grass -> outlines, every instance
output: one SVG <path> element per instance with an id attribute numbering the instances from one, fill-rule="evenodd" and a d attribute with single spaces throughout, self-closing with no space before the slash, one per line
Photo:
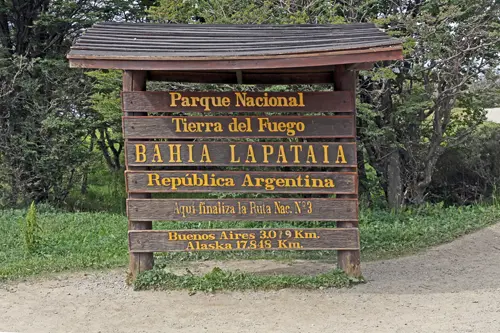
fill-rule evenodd
<path id="1" fill-rule="evenodd" d="M 500 222 L 500 205 L 477 205 L 445 208 L 441 205 L 428 205 L 417 208 L 409 208 L 397 213 L 378 210 L 371 211 L 361 210 L 360 219 L 360 235 L 362 254 L 365 260 L 383 259 L 403 255 L 408 255 L 429 247 L 449 242 L 459 237 L 491 225 Z"/>
<path id="2" fill-rule="evenodd" d="M 38 223 L 41 228 L 39 241 L 32 253 L 26 253 L 23 247 L 22 235 L 18 221 L 26 215 L 25 210 L 0 210 L 0 279 L 13 279 L 47 273 L 86 269 L 99 269 L 125 266 L 127 262 L 127 219 L 124 215 L 98 212 L 81 212 L 71 213 L 59 211 L 46 206 L 38 206 Z M 496 205 L 485 206 L 451 207 L 445 208 L 439 205 L 430 205 L 417 209 L 408 209 L 397 213 L 380 210 L 361 210 L 360 221 L 362 256 L 364 260 L 383 258 L 412 253 L 434 245 L 448 242 L 458 237 L 500 221 L 500 206 Z M 336 257 L 334 251 L 248 251 L 246 252 L 206 252 L 161 254 L 158 259 L 159 267 L 193 260 L 256 259 L 275 259 L 279 260 L 308 259 L 331 260 Z M 332 223 L 320 222 L 293 222 L 287 223 L 263 222 L 210 222 L 185 224 L 172 222 L 155 223 L 155 229 L 214 228 L 293 227 L 321 227 L 332 226 Z M 260 277 L 245 273 L 217 272 L 211 272 L 224 280 L 239 279 L 247 280 L 248 288 L 254 288 L 257 284 L 264 288 L 279 288 L 294 280 L 297 286 L 310 286 L 317 285 L 315 281 L 324 281 L 322 276 L 312 279 L 293 277 Z M 166 271 L 161 269 L 144 275 L 165 282 L 165 286 L 183 285 L 192 290 L 199 290 L 192 286 L 203 285 L 206 281 L 199 277 L 180 276 L 175 278 Z M 224 285 L 224 289 L 231 289 L 231 283 L 226 281 Z M 212 282 L 211 274 L 205 278 Z M 144 288 L 148 285 L 144 283 L 138 287 Z M 332 273 L 335 280 L 340 277 Z"/>
<path id="3" fill-rule="evenodd" d="M 19 219 L 24 217 L 25 212 L 20 210 L 8 210 L 0 211 L 0 263 L 0 279 L 10 279 L 46 273 L 86 269 L 108 268 L 126 265 L 127 259 L 127 229 L 126 218 L 121 215 L 102 213 L 68 213 L 49 210 L 39 209 L 38 223 L 42 229 L 38 246 L 31 254 L 24 251 L 22 237 L 18 223 Z"/>
<path id="4" fill-rule="evenodd" d="M 355 284 L 363 282 L 363 280 L 349 277 L 341 270 L 333 270 L 326 273 L 310 276 L 278 275 L 264 276 L 237 271 L 235 272 L 223 270 L 217 267 L 210 272 L 202 276 L 197 276 L 192 274 L 178 275 L 169 272 L 163 268 L 158 266 L 154 269 L 146 272 L 140 275 L 133 285 L 136 290 L 150 289 L 175 290 L 188 289 L 193 293 L 198 291 L 207 292 L 212 292 L 220 290 L 276 290 L 285 288 L 308 289 L 337 288 L 342 288 L 349 287 Z"/>

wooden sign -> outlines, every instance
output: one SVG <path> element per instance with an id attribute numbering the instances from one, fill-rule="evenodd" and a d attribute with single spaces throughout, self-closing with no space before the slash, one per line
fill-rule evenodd
<path id="1" fill-rule="evenodd" d="M 330 199 L 308 198 L 293 199 L 287 198 L 280 199 L 274 198 L 266 198 L 264 199 L 127 199 L 127 206 L 128 217 L 135 221 L 235 221 L 239 220 L 270 221 L 358 221 L 357 199 Z"/>
<path id="2" fill-rule="evenodd" d="M 334 92 L 330 91 L 322 92 L 173 92 L 123 92 L 123 112 L 232 112 L 261 112 L 265 111 L 280 112 L 354 112 L 354 106 L 352 93 L 348 91 Z"/>
<path id="3" fill-rule="evenodd" d="M 290 138 L 294 137 L 303 138 L 355 138 L 355 121 L 354 116 L 247 116 L 203 116 L 199 117 L 171 116 L 166 117 L 158 116 L 139 117 L 134 116 L 130 117 L 123 117 L 123 125 L 124 137 L 129 139 L 182 138 Z"/>
<path id="4" fill-rule="evenodd" d="M 127 193 L 127 214 L 133 229 L 129 231 L 129 247 L 134 263 L 153 262 L 152 252 L 162 251 L 285 250 L 334 250 L 359 254 L 357 183 L 356 128 L 353 91 L 333 92 L 123 92 L 123 99 L 123 132 L 125 141 Z M 339 228 L 301 229 L 270 229 L 150 230 L 152 221 L 169 221 L 186 222 L 211 221 L 215 224 L 220 221 L 336 221 Z M 227 199 L 188 199 L 184 194 L 181 199 L 176 193 L 208 193 L 213 192 L 243 194 L 247 197 Z M 324 115 L 317 112 L 342 112 L 342 115 Z M 261 112 L 255 115 L 237 115 L 238 112 Z M 168 192 L 168 198 L 150 198 Z M 156 115 L 163 112 L 171 114 L 167 116 Z M 334 172 L 340 167 L 345 168 L 340 172 Z M 221 170 L 217 167 L 225 167 L 231 170 Z M 310 113 L 302 117 L 297 113 Z M 212 115 L 219 111 L 224 115 Z M 263 197 L 253 198 L 257 193 Z"/>
<path id="5" fill-rule="evenodd" d="M 131 193 L 176 192 L 232 192 L 237 193 L 241 192 L 252 193 L 304 193 L 345 194 L 357 194 L 357 173 L 308 172 L 265 172 L 225 171 L 126 171 L 127 191 Z"/>
<path id="6" fill-rule="evenodd" d="M 195 251 L 252 250 L 359 250 L 359 241 L 358 228 L 343 228 L 300 229 L 290 228 L 288 229 L 239 229 L 219 230 L 215 229 L 205 230 L 179 230 L 159 231 L 155 230 L 143 231 L 129 231 L 129 241 L 130 251 L 135 252 Z"/>
<path id="7" fill-rule="evenodd" d="M 129 166 L 185 166 L 189 165 L 196 166 L 280 166 L 357 167 L 356 143 L 339 143 L 323 142 L 319 143 L 287 142 L 204 142 L 190 141 L 192 142 L 164 141 L 147 141 L 139 142 L 135 141 L 126 143 L 126 158 Z"/>
<path id="8" fill-rule="evenodd" d="M 348 275 L 360 277 L 360 255 L 357 225 L 356 88 L 359 70 L 370 69 L 376 61 L 403 60 L 401 42 L 390 38 L 370 24 L 286 26 L 234 25 L 230 26 L 162 24 L 100 23 L 86 32 L 72 48 L 68 57 L 73 67 L 123 69 L 122 118 L 128 196 L 128 218 L 131 279 L 154 266 L 153 251 L 339 249 L 337 263 Z M 153 222 L 162 220 L 187 222 L 211 220 L 216 228 L 219 221 L 335 221 L 337 229 L 285 229 L 152 231 Z M 149 81 L 225 84 L 236 84 L 241 88 L 256 90 L 265 86 L 267 91 L 147 91 Z M 324 91 L 301 91 L 301 86 L 324 83 Z M 189 192 L 224 192 L 228 195 L 196 194 L 197 199 L 189 199 Z M 232 195 L 233 199 L 216 199 Z"/>

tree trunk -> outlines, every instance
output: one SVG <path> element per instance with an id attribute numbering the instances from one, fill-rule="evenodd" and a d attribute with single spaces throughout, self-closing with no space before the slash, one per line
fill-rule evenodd
<path id="1" fill-rule="evenodd" d="M 88 173 L 86 169 L 83 173 L 82 178 L 81 188 L 80 191 L 82 195 L 84 195 L 88 193 Z"/>
<path id="2" fill-rule="evenodd" d="M 364 150 L 360 144 L 358 147 L 357 155 L 358 157 L 357 165 L 358 163 L 358 179 L 359 193 L 360 197 L 362 197 L 366 198 L 366 202 L 368 206 L 372 206 L 372 202 L 370 194 L 370 189 L 367 185 L 368 180 L 367 179 L 366 169 L 365 162 Z"/>
<path id="3" fill-rule="evenodd" d="M 398 150 L 394 149 L 390 154 L 388 158 L 387 169 L 387 196 L 388 204 L 389 208 L 397 210 L 401 208 L 403 203 L 402 198 L 402 187 L 401 166 L 401 162 Z"/>

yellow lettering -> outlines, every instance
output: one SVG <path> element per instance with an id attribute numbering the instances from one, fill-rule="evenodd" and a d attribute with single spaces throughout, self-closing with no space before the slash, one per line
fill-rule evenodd
<path id="1" fill-rule="evenodd" d="M 204 144 L 202 150 L 202 155 L 200 161 L 201 162 L 212 163 L 212 160 L 211 160 L 208 148 L 206 144 Z"/>
<path id="2" fill-rule="evenodd" d="M 177 107 L 177 103 L 176 102 L 181 99 L 182 95 L 180 93 L 176 92 L 169 92 L 171 100 L 170 106 L 173 107 Z"/>
<path id="3" fill-rule="evenodd" d="M 191 105 L 189 106 L 195 106 L 195 107 L 197 106 L 197 102 L 201 101 L 200 100 L 200 97 L 196 96 L 192 96 L 194 97 L 191 97 L 191 103 L 190 103 Z M 205 111 L 207 111 L 206 109 Z"/>
<path id="4" fill-rule="evenodd" d="M 154 146 L 154 154 L 152 160 L 153 163 L 163 163 L 163 161 L 159 147 L 158 143 L 157 145 L 156 143 Z"/>
<path id="5" fill-rule="evenodd" d="M 179 118 L 172 118 L 172 123 L 176 124 L 175 125 L 175 132 L 179 132 L 183 131 L 181 129 L 181 123 L 184 119 L 185 122 L 185 119 Z"/>
<path id="6" fill-rule="evenodd" d="M 313 146 L 311 146 L 313 145 L 309 146 L 308 152 L 307 159 L 306 163 L 313 163 L 313 164 L 317 163 Z"/>
<path id="7" fill-rule="evenodd" d="M 155 173 L 153 174 L 148 174 L 148 186 L 160 186 L 160 178 L 159 174 Z M 154 183 L 156 184 L 153 184 Z"/>
<path id="8" fill-rule="evenodd" d="M 188 162 L 192 163 L 194 162 L 193 157 L 193 145 L 191 144 L 189 144 L 187 145 L 188 149 Z"/>
<path id="9" fill-rule="evenodd" d="M 339 144 L 337 154 L 337 158 L 336 163 L 339 164 L 345 164 L 347 163 L 344 152 L 343 147 L 344 146 L 340 145 Z"/>
<path id="10" fill-rule="evenodd" d="M 238 163 L 240 162 L 240 158 L 239 157 L 236 161 L 235 156 L 235 146 L 234 144 L 232 145 L 228 145 L 230 146 L 231 158 L 230 163 Z"/>
<path id="11" fill-rule="evenodd" d="M 234 106 L 238 107 L 242 106 L 245 107 L 246 105 L 246 97 L 247 93 L 246 92 L 240 93 L 242 92 L 235 92 L 236 100 L 236 105 Z"/>
<path id="12" fill-rule="evenodd" d="M 245 162 L 248 163 L 255 163 L 257 162 L 255 158 L 255 154 L 252 146 L 250 144 L 248 147 L 247 154 L 247 158 Z"/>
<path id="13" fill-rule="evenodd" d="M 290 150 L 294 152 L 294 159 L 293 163 L 300 163 L 299 156 L 299 151 L 302 151 L 302 146 L 300 145 L 290 145 Z"/>
<path id="14" fill-rule="evenodd" d="M 274 150 L 273 146 L 269 145 L 262 145 L 263 151 L 263 163 L 269 163 L 268 158 L 272 153 L 273 155 Z"/>
<path id="15" fill-rule="evenodd" d="M 169 144 L 170 156 L 169 162 L 171 163 L 175 162 L 176 163 L 180 163 L 182 162 L 181 158 L 181 154 L 180 147 L 181 149 L 181 144 Z"/>
<path id="16" fill-rule="evenodd" d="M 288 107 L 289 105 L 288 101 L 286 97 L 277 97 L 278 102 L 278 106 L 280 107 L 284 106 L 282 107 Z"/>
<path id="17" fill-rule="evenodd" d="M 253 187 L 254 185 L 252 181 L 252 179 L 250 175 L 249 174 L 245 174 L 244 180 L 242 184 L 242 187 L 249 187 L 247 186 Z"/>
<path id="18" fill-rule="evenodd" d="M 323 148 L 324 158 L 323 163 L 325 164 L 329 164 L 329 155 L 328 151 L 329 147 L 328 145 L 324 145 L 322 146 Z"/>
<path id="19" fill-rule="evenodd" d="M 296 93 L 298 94 L 299 98 L 299 106 L 301 107 L 305 107 L 303 95 L 303 93 L 301 92 Z"/>
<path id="20" fill-rule="evenodd" d="M 286 155 L 285 150 L 283 145 L 280 145 L 278 151 L 278 155 L 276 163 L 288 163 L 287 158 L 286 160 Z M 280 160 L 281 157 L 281 162 Z"/>
<path id="21" fill-rule="evenodd" d="M 144 163 L 146 160 L 146 146 L 143 144 L 137 144 L 135 145 L 136 151 L 136 158 L 135 162 L 140 163 Z"/>

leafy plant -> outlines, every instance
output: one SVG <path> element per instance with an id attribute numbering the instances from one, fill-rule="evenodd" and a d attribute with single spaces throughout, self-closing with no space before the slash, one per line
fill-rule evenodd
<path id="1" fill-rule="evenodd" d="M 365 280 L 350 277 L 340 270 L 334 270 L 313 276 L 281 275 L 260 275 L 238 271 L 227 271 L 216 267 L 210 272 L 201 276 L 197 276 L 189 272 L 183 275 L 176 275 L 164 269 L 160 269 L 156 268 L 150 271 L 147 271 L 139 275 L 134 284 L 135 290 L 153 289 L 176 290 L 186 289 L 193 293 L 200 291 L 203 292 L 213 292 L 221 290 L 274 290 L 286 288 L 309 289 L 336 288 L 345 288 L 364 281 Z"/>
<path id="2" fill-rule="evenodd" d="M 37 210 L 36 206 L 34 202 L 32 202 L 29 208 L 25 217 L 19 220 L 20 230 L 24 248 L 25 254 L 30 254 L 36 251 L 41 240 L 41 234 L 42 230 L 38 222 Z"/>

